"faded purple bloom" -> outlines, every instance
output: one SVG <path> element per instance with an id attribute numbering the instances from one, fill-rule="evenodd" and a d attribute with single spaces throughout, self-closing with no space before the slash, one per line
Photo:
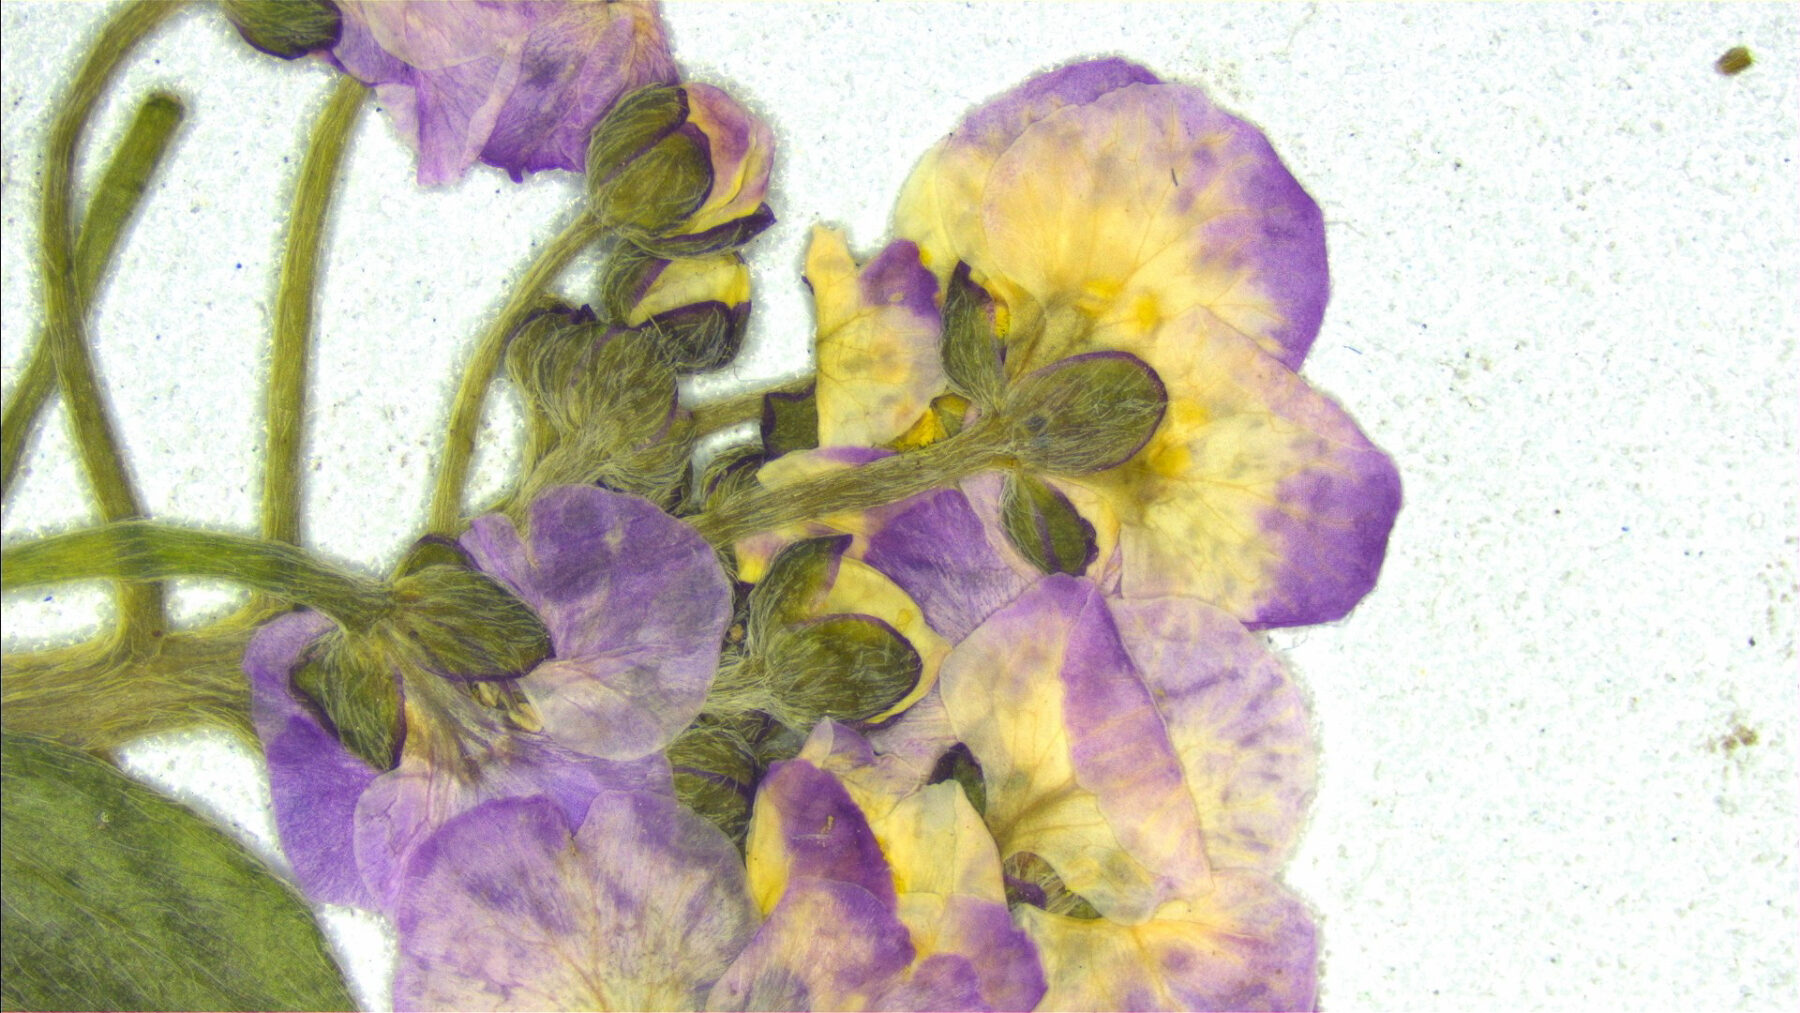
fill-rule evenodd
<path id="1" fill-rule="evenodd" d="M 405 741 L 398 767 L 378 772 L 346 751 L 313 710 L 291 693 L 289 677 L 307 647 L 330 626 L 311 612 L 280 617 L 258 633 L 246 654 L 255 721 L 268 758 L 278 829 L 302 887 L 319 901 L 389 908 L 411 852 L 445 821 L 490 799 L 542 795 L 556 803 L 572 824 L 580 823 L 596 793 L 607 790 L 673 792 L 662 748 L 697 715 L 710 684 L 730 607 L 730 590 L 710 548 L 697 534 L 644 500 L 591 487 L 558 487 L 534 502 L 525 539 L 503 517 L 479 517 L 462 544 L 484 569 L 536 610 L 550 633 L 551 655 L 513 685 L 541 728 L 527 730 L 459 689 L 437 694 L 428 710 L 407 701 Z"/>
<path id="2" fill-rule="evenodd" d="M 545 169 L 584 170 L 590 131 L 624 94 L 647 85 L 672 83 L 678 78 L 656 4 L 637 2 L 586 3 L 562 0 L 510 3 L 440 0 L 430 2 L 338 0 L 344 17 L 341 39 L 324 55 L 336 67 L 374 88 L 401 133 L 416 144 L 419 152 L 418 181 L 427 185 L 456 181 L 477 160 L 506 170 L 515 179 Z"/>
<path id="3" fill-rule="evenodd" d="M 420 846 L 407 871 L 396 916 L 401 940 L 394 1005 L 407 1009 L 642 1010 L 699 1008 L 710 988 L 746 944 L 757 923 L 737 852 L 722 833 L 666 796 L 630 791 L 599 793 L 579 823 L 545 798 L 494 800 L 453 819 Z"/>

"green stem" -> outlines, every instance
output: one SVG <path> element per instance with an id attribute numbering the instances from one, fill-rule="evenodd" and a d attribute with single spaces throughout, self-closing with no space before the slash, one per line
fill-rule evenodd
<path id="1" fill-rule="evenodd" d="M 692 409 L 696 436 L 703 436 L 738 424 L 761 420 L 765 395 L 774 394 L 799 394 L 814 386 L 817 377 L 808 375 L 803 377 L 784 381 L 766 389 L 701 405 Z"/>
<path id="2" fill-rule="evenodd" d="M 430 533 L 454 536 L 462 524 L 465 488 L 487 393 L 500 366 L 507 339 L 539 304 L 546 289 L 577 255 L 605 231 L 593 217 L 585 213 L 550 241 L 512 292 L 500 314 L 478 338 L 475 350 L 465 368 L 451 410 L 443 455 L 439 465 L 428 521 Z"/>
<path id="3" fill-rule="evenodd" d="M 107 752 L 143 736 L 204 725 L 223 726 L 253 744 L 248 687 L 242 668 L 244 652 L 258 624 L 249 622 L 225 622 L 198 632 L 173 633 L 159 641 L 157 650 L 141 655 L 118 652 L 96 643 L 0 658 L 0 717 L 7 732 L 44 735 L 93 752 Z"/>
<path id="4" fill-rule="evenodd" d="M 132 219 L 186 112 L 179 99 L 166 93 L 153 93 L 140 104 L 127 132 L 105 168 L 80 227 L 74 258 L 78 312 L 86 317 L 98 285 Z M 46 334 L 40 330 L 26 366 L 0 418 L 0 501 L 10 494 L 29 435 L 55 387 L 55 371 Z"/>
<path id="5" fill-rule="evenodd" d="M 750 490 L 690 519 L 690 523 L 712 544 L 723 547 L 754 533 L 781 528 L 799 521 L 867 510 L 953 483 L 972 474 L 1009 463 L 1007 428 L 996 420 L 978 422 L 958 435 L 913 451 L 788 485 Z"/>
<path id="6" fill-rule="evenodd" d="M 301 454 L 303 448 L 307 377 L 316 288 L 324 233 L 344 153 L 368 89 L 348 75 L 342 75 L 314 126 L 295 190 L 277 294 L 267 412 L 267 436 L 260 531 L 266 539 L 295 544 L 300 540 Z"/>
<path id="7" fill-rule="evenodd" d="M 204 577 L 224 580 L 320 611 L 348 630 L 366 631 L 391 610 L 393 597 L 384 584 L 338 571 L 293 546 L 233 535 L 184 529 L 142 521 L 128 521 L 8 546 L 0 556 L 0 581 L 10 588 L 87 579 L 160 580 L 181 577 Z"/>
<path id="8" fill-rule="evenodd" d="M 50 130 L 45 159 L 40 225 L 40 263 L 44 284 L 46 336 L 76 443 L 103 520 L 111 522 L 142 516 L 145 511 L 130 479 L 96 379 L 86 337 L 71 249 L 73 167 L 78 143 L 102 93 L 135 47 L 182 6 L 178 3 L 138 0 L 109 20 L 61 102 Z M 119 637 L 127 645 L 149 642 L 162 635 L 165 620 L 163 588 L 159 585 L 124 585 L 119 591 Z"/>

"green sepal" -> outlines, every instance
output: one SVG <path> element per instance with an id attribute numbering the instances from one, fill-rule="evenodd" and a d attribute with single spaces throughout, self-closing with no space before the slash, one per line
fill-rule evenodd
<path id="1" fill-rule="evenodd" d="M 718 722 L 703 720 L 683 732 L 667 749 L 677 799 L 717 827 L 742 849 L 750 815 L 751 801 L 759 771 L 753 747 L 739 726 L 745 722 Z"/>
<path id="2" fill-rule="evenodd" d="M 336 46 L 342 35 L 342 16 L 335 4 L 322 0 L 223 0 L 223 14 L 248 44 L 265 53 L 289 60 Z"/>
<path id="3" fill-rule="evenodd" d="M 748 305 L 732 307 L 718 301 L 709 301 L 680 307 L 650 317 L 633 330 L 650 337 L 664 359 L 676 372 L 684 374 L 713 370 L 725 365 L 733 359 L 741 346 L 748 320 Z"/>
<path id="4" fill-rule="evenodd" d="M 590 195 L 609 182 L 651 147 L 685 123 L 690 112 L 685 91 L 676 86 L 652 85 L 632 92 L 621 99 L 602 119 L 590 136 L 586 165 L 587 182 Z"/>
<path id="5" fill-rule="evenodd" d="M 609 180 L 590 192 L 593 211 L 603 225 L 635 238 L 646 239 L 678 230 L 703 204 L 713 185 L 712 163 L 706 142 L 694 132 L 677 130 L 647 148 Z"/>
<path id="6" fill-rule="evenodd" d="M 809 385 L 804 391 L 793 393 L 775 392 L 765 395 L 760 430 L 765 456 L 771 460 L 784 454 L 817 447 L 819 437 L 816 387 Z"/>
<path id="7" fill-rule="evenodd" d="M 771 561 L 764 577 L 748 592 L 748 639 L 753 649 L 759 649 L 787 627 L 803 622 L 817 615 L 826 594 L 835 580 L 842 557 L 853 539 L 848 535 L 818 537 L 799 541 L 784 547 Z"/>
<path id="8" fill-rule="evenodd" d="M 721 450 L 710 459 L 693 484 L 687 504 L 693 513 L 698 513 L 745 490 L 758 487 L 757 473 L 767 459 L 760 447 L 753 444 L 738 444 Z"/>
<path id="9" fill-rule="evenodd" d="M 400 679 L 393 666 L 369 649 L 363 637 L 348 637 L 340 631 L 332 631 L 310 648 L 290 674 L 290 687 L 295 695 L 315 709 L 344 748 L 378 771 L 392 770 L 398 763 L 405 732 Z"/>
<path id="10" fill-rule="evenodd" d="M 602 316 L 612 325 L 625 326 L 634 309 L 656 276 L 668 262 L 628 239 L 619 242 L 609 253 L 600 270 L 597 285 L 597 298 Z"/>
<path id="11" fill-rule="evenodd" d="M 791 729 L 809 729 L 825 718 L 852 723 L 869 720 L 891 708 L 915 688 L 922 672 L 921 658 L 908 640 L 886 622 L 871 616 L 839 613 L 787 628 L 760 647 L 760 659 L 772 702 L 767 712 Z"/>
<path id="12" fill-rule="evenodd" d="M 959 261 L 946 287 L 942 315 L 941 357 L 946 376 L 952 389 L 988 412 L 997 407 L 1002 397 L 1003 379 L 1000 344 L 995 335 L 992 301 L 987 292 L 971 280 L 968 263 Z"/>
<path id="13" fill-rule="evenodd" d="M 8 734 L 0 740 L 4 848 L 0 852 L 5 887 L 0 897 L 0 1003 L 7 1009 L 350 1009 L 354 1001 L 306 904 L 239 844 L 187 810 L 86 754 L 42 739 Z"/>
<path id="14" fill-rule="evenodd" d="M 1167 401 L 1166 390 L 1153 369 L 1135 356 L 1121 352 L 1099 352 L 1070 357 L 1019 378 L 1008 392 L 1002 411 L 1010 427 L 1008 450 L 1029 468 L 1053 474 L 1078 475 L 1122 465 L 1147 443 L 1163 417 Z"/>
<path id="15" fill-rule="evenodd" d="M 398 579 L 394 584 L 395 611 L 373 631 L 381 653 L 400 655 L 394 659 L 424 672 L 454 681 L 480 681 L 516 678 L 525 674 L 551 652 L 548 631 L 535 612 L 508 589 L 480 571 L 436 564 Z"/>
<path id="16" fill-rule="evenodd" d="M 953 780 L 960 786 L 977 815 L 985 817 L 986 804 L 985 785 L 981 768 L 966 745 L 959 742 L 940 757 L 927 781 L 928 785 Z"/>
<path id="17" fill-rule="evenodd" d="M 1001 521 L 1008 538 L 1026 559 L 1043 572 L 1081 576 L 1097 556 L 1095 530 L 1062 493 L 1035 476 L 1020 472 L 1009 472 L 1004 481 L 1001 502 Z"/>

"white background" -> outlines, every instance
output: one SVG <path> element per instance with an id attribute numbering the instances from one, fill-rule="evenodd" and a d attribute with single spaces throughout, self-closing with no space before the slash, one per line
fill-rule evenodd
<path id="1" fill-rule="evenodd" d="M 810 310 L 797 276 L 801 242 L 813 221 L 841 223 L 866 253 L 880 244 L 891 203 L 914 159 L 972 106 L 1050 65 L 1112 53 L 1212 91 L 1221 103 L 1260 124 L 1326 212 L 1335 295 L 1305 374 L 1346 405 L 1399 464 L 1407 494 L 1379 588 L 1344 623 L 1275 636 L 1315 701 L 1326 767 L 1310 830 L 1287 879 L 1316 906 L 1323 934 L 1322 1002 L 1333 1008 L 1788 1007 L 1800 1003 L 1796 980 L 1796 499 L 1797 133 L 1800 25 L 1792 6 L 853 6 L 670 4 L 677 56 L 695 77 L 727 85 L 771 119 L 782 145 L 773 203 L 782 222 L 753 247 L 758 310 L 741 376 L 798 372 L 807 356 Z M 305 130 L 330 81 L 322 66 L 285 64 L 246 49 L 208 10 L 186 13 L 127 72 L 119 97 L 170 86 L 191 100 L 191 120 L 97 310 L 97 354 L 146 499 L 159 517 L 248 531 L 255 519 L 259 397 L 277 240 Z M 307 532 L 318 551 L 373 572 L 392 562 L 419 524 L 455 365 L 510 280 L 570 213 L 578 183 L 550 173 L 518 186 L 491 169 L 434 193 L 412 185 L 410 157 L 382 117 L 364 117 L 341 194 L 323 287 Z M 4 365 L 9 391 L 38 318 L 33 199 L 48 109 L 103 12 L 92 6 L 4 4 Z M 266 845 L 271 833 L 258 761 L 215 740 L 190 736 L 133 748 L 132 769 L 196 798 Z M 3 523 L 7 539 L 92 521 L 59 415 L 51 416 Z M 4 640 L 13 650 L 94 629 L 106 603 L 98 588 L 7 595 Z M 377 918 L 337 914 L 332 924 L 367 1001 L 381 1004 L 390 945 Z M 503 403 L 481 476 L 496 489 L 517 432 Z M 1713 59 L 1743 43 L 1759 63 L 1734 79 L 1715 73 Z M 108 104 L 95 136 L 110 144 L 130 102 Z M 193 591 L 191 609 L 217 608 L 220 594 Z M 1724 746 L 1742 728 L 1756 744 Z"/>

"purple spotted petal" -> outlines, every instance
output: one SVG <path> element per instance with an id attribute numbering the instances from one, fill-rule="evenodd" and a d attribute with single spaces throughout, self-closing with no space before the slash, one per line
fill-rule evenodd
<path id="1" fill-rule="evenodd" d="M 1170 904 L 1149 921 L 1127 926 L 1104 919 L 1082 920 L 1048 914 L 1036 908 L 1020 907 L 1018 917 L 1042 955 L 1050 984 L 1040 1008 L 1066 1010 L 1311 1010 L 1316 1002 L 1317 954 L 1316 935 L 1311 915 L 1299 900 L 1268 877 L 1242 870 L 1225 870 L 1215 875 L 1210 892 L 1189 903 Z"/>
<path id="2" fill-rule="evenodd" d="M 406 876 L 396 917 L 401 942 L 394 1001 L 397 1009 L 694 1009 L 751 936 L 755 922 L 736 851 L 721 833 L 665 796 L 616 791 L 598 796 L 576 831 L 560 807 L 543 798 L 490 802 L 450 822 L 420 848 Z"/>
<path id="3" fill-rule="evenodd" d="M 508 171 L 514 177 L 548 168 L 582 171 L 591 129 L 626 92 L 650 84 L 675 82 L 676 74 L 656 5 L 639 3 L 598 4 L 557 2 L 502 4 L 441 0 L 418 2 L 341 0 L 344 33 L 328 56 L 341 70 L 374 87 L 400 132 L 418 146 L 418 182 L 429 185 L 457 180 L 476 159 Z"/>
<path id="4" fill-rule="evenodd" d="M 798 881 L 786 891 L 749 944 L 713 988 L 705 1007 L 716 1010 L 898 1009 L 881 1001 L 899 982 L 915 954 L 906 929 L 892 912 L 892 905 L 850 882 L 811 879 Z M 967 1000 L 976 983 L 970 974 L 963 990 L 909 1008 L 930 1009 L 970 1009 Z"/>
<path id="5" fill-rule="evenodd" d="M 244 667 L 250 681 L 252 715 L 267 761 L 275 819 L 282 846 L 299 884 L 308 896 L 320 902 L 373 907 L 373 897 L 365 887 L 353 857 L 352 822 L 358 799 L 379 773 L 348 751 L 289 691 L 289 676 L 305 648 L 332 627 L 330 620 L 313 612 L 297 612 L 277 617 L 258 631 L 245 652 Z"/>
<path id="6" fill-rule="evenodd" d="M 751 870 L 751 889 L 766 909 L 786 885 L 797 880 L 819 879 L 854 885 L 890 910 L 896 901 L 892 875 L 862 812 L 836 778 L 801 759 L 774 764 L 759 787 L 748 850 L 775 863 L 774 868 Z"/>
<path id="7" fill-rule="evenodd" d="M 660 749 L 697 715 L 716 669 L 718 650 L 730 613 L 730 589 L 711 548 L 698 534 L 645 500 L 592 487 L 572 486 L 550 489 L 531 506 L 528 542 L 522 539 L 509 520 L 497 514 L 477 518 L 461 542 L 480 565 L 536 610 L 550 631 L 552 655 L 519 683 L 543 721 L 545 733 L 570 749 L 614 760 L 632 759 Z"/>
<path id="8" fill-rule="evenodd" d="M 489 757 L 472 777 L 463 777 L 413 756 L 372 783 L 355 807 L 354 832 L 356 862 L 370 893 L 383 911 L 392 907 L 411 857 L 438 829 L 464 813 L 492 800 L 541 796 L 556 805 L 572 825 L 580 821 L 601 792 L 622 790 L 647 795 L 673 795 L 672 777 L 666 760 L 660 753 L 625 762 L 612 762 L 573 752 L 541 736 L 520 734 L 508 739 L 503 751 Z"/>
<path id="9" fill-rule="evenodd" d="M 1263 641 L 1225 613 L 1188 598 L 1111 601 L 1111 609 L 1124 643 L 1154 696 L 1171 740 L 1176 744 L 1190 789 L 1199 807 L 1208 858 L 1214 866 L 1279 872 L 1293 850 L 1314 791 L 1317 774 L 1317 752 L 1305 699 Z"/>

